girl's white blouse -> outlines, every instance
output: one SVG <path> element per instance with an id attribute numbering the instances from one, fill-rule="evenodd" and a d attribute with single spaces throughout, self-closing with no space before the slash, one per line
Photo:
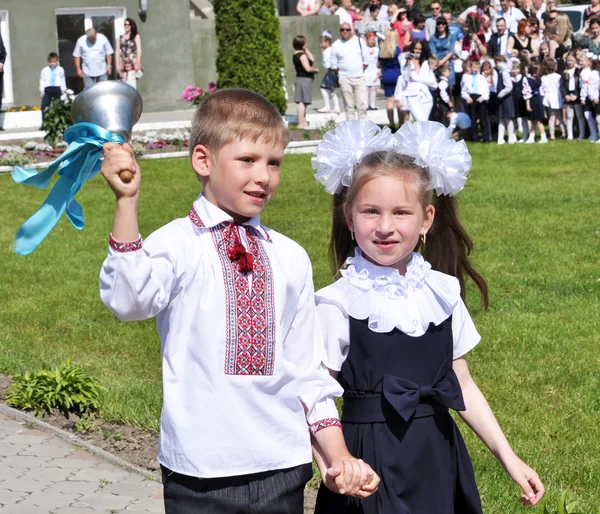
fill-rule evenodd
<path id="1" fill-rule="evenodd" d="M 467 353 L 479 343 L 480 337 L 460 295 L 460 285 L 456 278 L 433 270 L 420 254 L 414 252 L 403 277 L 395 268 L 376 265 L 365 259 L 358 247 L 354 256 L 347 259 L 345 267 L 341 271 L 342 279 L 316 292 L 317 311 L 326 345 L 324 362 L 328 368 L 339 371 L 348 354 L 350 341 L 349 326 L 349 317 L 361 320 L 368 319 L 368 328 L 374 332 L 387 333 L 396 328 L 412 337 L 423 336 L 431 323 L 438 325 L 451 316 L 454 343 L 453 358 L 457 359 Z"/>
<path id="2" fill-rule="evenodd" d="M 247 226 L 251 226 L 258 234 L 272 272 L 268 293 L 273 307 L 264 330 L 273 337 L 271 357 L 274 361 L 272 374 L 257 375 L 227 374 L 224 369 L 230 344 L 226 336 L 233 328 L 227 325 L 226 311 L 236 308 L 235 298 L 230 297 L 231 285 L 225 281 L 221 258 L 215 246 L 211 229 L 233 219 L 200 195 L 193 207 L 205 227 L 200 227 L 189 217 L 175 220 L 153 233 L 133 251 L 120 251 L 110 247 L 100 275 L 101 300 L 122 320 L 140 320 L 155 317 L 162 346 L 163 401 L 158 461 L 171 470 L 189 476 L 208 478 L 242 475 L 297 466 L 312 461 L 309 425 L 339 417 L 333 398 L 342 394 L 342 389 L 322 364 L 323 342 L 316 316 L 311 263 L 304 249 L 292 240 L 261 225 L 257 216 L 238 229 L 243 243 L 247 247 Z"/>

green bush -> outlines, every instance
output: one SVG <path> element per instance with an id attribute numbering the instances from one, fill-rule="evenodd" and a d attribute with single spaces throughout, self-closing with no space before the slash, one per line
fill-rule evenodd
<path id="1" fill-rule="evenodd" d="M 73 123 L 71 115 L 71 107 L 75 97 L 72 90 L 68 90 L 59 98 L 54 98 L 51 103 L 50 107 L 45 110 L 42 128 L 46 133 L 45 140 L 53 146 L 61 139 L 65 130 L 70 127 Z"/>
<path id="2" fill-rule="evenodd" d="M 98 410 L 100 403 L 100 395 L 104 388 L 96 383 L 83 369 L 80 365 L 74 364 L 69 360 L 51 370 L 43 369 L 33 373 L 29 372 L 14 377 L 15 382 L 11 387 L 6 399 L 9 404 L 22 410 L 33 411 L 38 415 L 42 415 L 56 409 L 66 413 L 73 412 L 80 414 L 87 414 Z"/>
<path id="3" fill-rule="evenodd" d="M 282 73 L 284 61 L 280 46 L 279 22 L 275 10 L 274 0 L 214 0 L 213 4 L 218 45 L 216 64 L 218 75 L 218 88 L 245 88 L 261 94 L 271 101 L 282 114 L 286 112 L 287 104 L 284 89 L 284 77 Z"/>

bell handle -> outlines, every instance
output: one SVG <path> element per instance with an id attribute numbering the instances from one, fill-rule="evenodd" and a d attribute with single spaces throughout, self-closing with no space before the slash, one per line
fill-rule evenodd
<path id="1" fill-rule="evenodd" d="M 124 170 L 119 173 L 119 176 L 122 182 L 127 183 L 131 182 L 132 178 L 133 178 L 133 174 L 131 171 L 127 170 Z"/>

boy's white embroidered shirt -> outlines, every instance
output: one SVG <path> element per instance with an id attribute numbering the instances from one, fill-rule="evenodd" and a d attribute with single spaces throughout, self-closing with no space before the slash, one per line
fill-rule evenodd
<path id="1" fill-rule="evenodd" d="M 325 341 L 325 365 L 331 369 L 339 371 L 348 354 L 350 341 L 348 317 L 363 320 L 367 318 L 369 329 L 375 332 L 384 333 L 397 329 L 412 337 L 422 336 L 432 322 L 436 327 L 451 316 L 454 343 L 453 358 L 459 358 L 468 352 L 480 342 L 480 337 L 460 295 L 460 285 L 456 278 L 433 270 L 420 254 L 414 252 L 404 277 L 394 268 L 374 264 L 364 258 L 361 251 L 357 247 L 355 255 L 347 260 L 340 279 L 316 293 L 317 311 Z"/>
<path id="2" fill-rule="evenodd" d="M 169 469 L 185 475 L 208 478 L 240 475 L 291 467 L 312 461 L 309 426 L 338 416 L 333 398 L 343 392 L 322 364 L 323 342 L 316 316 L 310 259 L 302 247 L 283 235 L 261 226 L 257 216 L 238 229 L 246 250 L 252 247 L 258 258 L 247 287 L 229 267 L 215 245 L 224 242 L 222 224 L 234 220 L 200 195 L 189 217 L 175 220 L 150 235 L 142 244 L 124 245 L 112 244 L 102 268 L 100 288 L 103 302 L 122 320 L 141 320 L 156 316 L 162 351 L 164 405 L 162 410 L 159 461 Z M 275 339 L 259 347 L 244 335 L 250 328 Z M 247 366 L 256 374 L 236 374 Z M 256 294 L 244 295 L 254 287 Z"/>

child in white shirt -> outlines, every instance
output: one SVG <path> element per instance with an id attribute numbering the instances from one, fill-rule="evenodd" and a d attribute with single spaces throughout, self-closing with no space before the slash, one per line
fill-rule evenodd
<path id="1" fill-rule="evenodd" d="M 491 141 L 491 133 L 487 113 L 487 105 L 490 95 L 490 89 L 486 79 L 480 72 L 480 61 L 474 60 L 471 65 L 471 73 L 463 75 L 461 87 L 461 95 L 467 104 L 467 110 L 470 114 L 472 123 L 471 130 L 471 140 L 475 142 L 479 140 L 478 129 L 478 119 L 482 129 L 483 142 L 488 143 Z"/>
<path id="2" fill-rule="evenodd" d="M 41 107 L 43 122 L 45 110 L 51 105 L 52 99 L 59 98 L 67 89 L 64 69 L 59 64 L 59 58 L 57 53 L 50 52 L 47 59 L 48 65 L 43 68 L 40 74 L 40 81 L 39 86 L 40 96 L 42 100 Z"/>
<path id="3" fill-rule="evenodd" d="M 600 77 L 597 70 L 592 69 L 592 61 L 587 55 L 582 54 L 579 59 L 579 64 L 581 69 L 580 76 L 580 95 L 581 103 L 584 108 L 584 116 L 588 124 L 590 132 L 589 140 L 593 142 L 599 142 L 598 134 L 600 125 L 600 105 L 599 101 Z"/>
<path id="4" fill-rule="evenodd" d="M 543 104 L 548 110 L 549 117 L 548 122 L 550 140 L 555 140 L 555 136 L 556 120 L 558 119 L 562 133 L 562 137 L 565 138 L 567 133 L 562 112 L 563 106 L 564 86 L 562 78 L 556 71 L 557 66 L 553 59 L 547 59 L 542 62 L 541 71 L 541 85 L 540 92 L 543 97 Z"/>
<path id="5" fill-rule="evenodd" d="M 321 363 L 323 344 L 316 317 L 310 260 L 303 248 L 290 239 L 260 224 L 259 215 L 278 187 L 280 167 L 289 136 L 281 115 L 263 96 L 241 89 L 224 89 L 211 94 L 197 109 L 192 125 L 190 143 L 191 165 L 204 187 L 187 217 L 172 221 L 142 241 L 138 231 L 137 209 L 141 174 L 130 147 L 107 143 L 101 171 L 118 200 L 108 253 L 101 272 L 101 299 L 122 321 L 156 318 L 162 346 L 164 396 L 158 459 L 162 466 L 166 514 L 180 514 L 193 512 L 231 514 L 242 511 L 303 513 L 303 487 L 312 475 L 310 433 L 326 456 L 325 482 L 335 491 L 368 496 L 377 488 L 378 478 L 367 465 L 351 457 L 345 446 L 334 400 L 342 391 Z M 125 170 L 134 172 L 131 181 L 122 181 L 119 174 Z"/>

